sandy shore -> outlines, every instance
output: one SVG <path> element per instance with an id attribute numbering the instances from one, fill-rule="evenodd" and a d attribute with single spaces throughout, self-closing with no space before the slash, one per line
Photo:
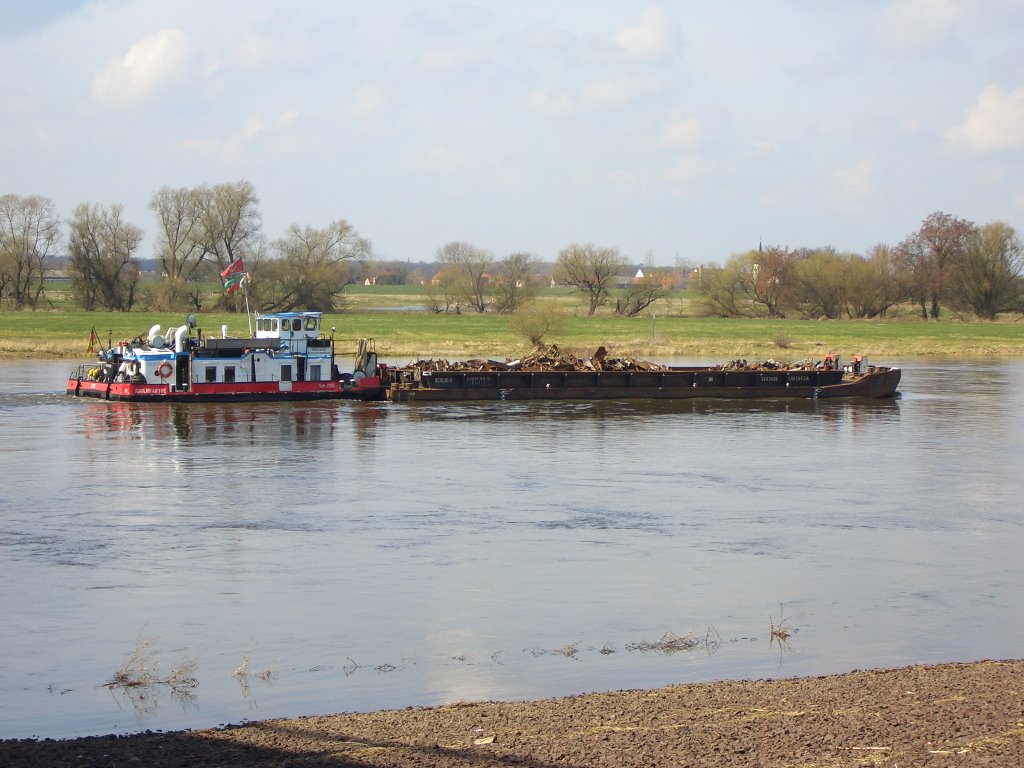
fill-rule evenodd
<path id="1" fill-rule="evenodd" d="M 8 768 L 55 766 L 251 766 L 262 768 L 293 766 L 375 767 L 390 766 L 527 766 L 531 768 L 618 766 L 900 766 L 1024 766 L 1024 659 L 863 671 L 844 675 L 784 680 L 736 681 L 676 686 L 656 690 L 604 693 L 530 702 L 457 704 L 441 707 L 264 721 L 210 730 L 62 740 L 0 742 L 0 764 Z"/>

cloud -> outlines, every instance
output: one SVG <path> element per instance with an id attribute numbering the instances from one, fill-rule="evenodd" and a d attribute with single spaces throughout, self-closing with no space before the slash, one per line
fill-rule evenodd
<path id="1" fill-rule="evenodd" d="M 421 168 L 425 170 L 452 171 L 460 170 L 466 166 L 468 159 L 465 152 L 449 147 L 438 146 L 431 149 L 422 159 Z"/>
<path id="2" fill-rule="evenodd" d="M 662 147 L 669 148 L 687 148 L 695 146 L 701 143 L 704 137 L 704 131 L 703 126 L 699 118 L 691 117 L 685 118 L 676 116 L 662 131 L 660 141 Z"/>
<path id="3" fill-rule="evenodd" d="M 873 191 L 872 177 L 877 167 L 876 162 L 869 160 L 863 160 L 855 165 L 839 169 L 833 173 L 833 182 L 838 193 L 846 199 L 868 197 Z"/>
<path id="4" fill-rule="evenodd" d="M 615 43 L 629 55 L 644 58 L 655 57 L 667 51 L 671 46 L 674 28 L 673 20 L 666 11 L 657 6 L 650 6 L 642 12 L 637 24 L 621 29 L 614 37 Z"/>
<path id="5" fill-rule="evenodd" d="M 878 33 L 883 42 L 892 48 L 916 50 L 929 47 L 945 38 L 963 14 L 963 4 L 958 0 L 896 0 L 882 13 L 877 26 Z"/>
<path id="6" fill-rule="evenodd" d="M 953 143 L 962 143 L 979 152 L 995 152 L 1009 150 L 1024 150 L 1024 86 L 1008 91 L 996 85 L 987 85 L 977 99 L 966 111 L 962 123 L 946 131 L 945 138 Z"/>
<path id="7" fill-rule="evenodd" d="M 419 66 L 423 71 L 442 72 L 454 70 L 473 57 L 471 52 L 449 48 L 431 48 L 423 53 L 419 59 Z"/>
<path id="8" fill-rule="evenodd" d="M 111 61 L 94 77 L 92 85 L 92 97 L 101 104 L 116 106 L 128 106 L 143 100 L 176 75 L 188 56 L 188 43 L 183 33 L 176 29 L 165 29 L 141 39 L 132 46 L 123 58 Z"/>
<path id="9" fill-rule="evenodd" d="M 387 104 L 387 94 L 382 90 L 372 86 L 366 86 L 357 90 L 350 101 L 348 108 L 350 113 L 354 116 L 361 119 L 371 119 L 378 115 Z"/>
<path id="10" fill-rule="evenodd" d="M 182 148 L 188 152 L 217 157 L 225 161 L 233 161 L 245 156 L 248 149 L 264 136 L 278 141 L 277 146 L 284 146 L 288 143 L 286 132 L 300 117 L 300 112 L 290 108 L 268 119 L 260 115 L 250 115 L 245 118 L 236 132 L 224 138 L 187 139 L 182 142 Z M 281 141 L 283 135 L 285 140 Z"/>
<path id="11" fill-rule="evenodd" d="M 662 174 L 666 181 L 677 184 L 686 184 L 704 176 L 711 172 L 711 166 L 697 155 L 685 155 L 680 158 Z"/>
<path id="12" fill-rule="evenodd" d="M 528 102 L 530 110 L 537 113 L 554 116 L 572 114 L 575 110 L 575 104 L 568 96 L 552 94 L 548 89 L 535 89 L 529 93 Z"/>
<path id="13" fill-rule="evenodd" d="M 630 81 L 624 77 L 613 80 L 599 80 L 588 83 L 583 90 L 583 99 L 588 105 L 601 107 L 618 106 L 627 102 L 632 95 L 633 87 Z"/>

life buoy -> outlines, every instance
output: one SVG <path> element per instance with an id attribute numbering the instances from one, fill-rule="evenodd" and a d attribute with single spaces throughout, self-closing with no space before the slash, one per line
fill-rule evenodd
<path id="1" fill-rule="evenodd" d="M 156 369 L 156 374 L 161 378 L 165 378 L 171 375 L 173 371 L 172 365 L 168 362 L 164 360 Z"/>

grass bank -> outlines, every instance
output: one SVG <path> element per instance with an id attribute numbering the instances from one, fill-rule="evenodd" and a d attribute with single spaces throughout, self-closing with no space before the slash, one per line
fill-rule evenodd
<path id="1" fill-rule="evenodd" d="M 820 358 L 832 350 L 846 356 L 861 354 L 891 361 L 914 356 L 953 357 L 1011 357 L 1024 355 L 1024 322 L 961 322 L 953 320 L 819 321 L 736 319 L 660 316 L 656 317 L 568 317 L 561 333 L 549 339 L 564 348 L 588 354 L 602 344 L 613 354 L 643 357 L 678 357 L 800 360 L 806 357 Z M 326 316 L 323 328 L 334 327 L 339 353 L 351 350 L 360 337 L 375 338 L 381 357 L 402 362 L 407 358 L 448 357 L 513 357 L 529 351 L 527 343 L 513 332 L 506 317 L 492 314 L 443 315 L 424 312 L 388 312 L 354 309 L 346 313 Z M 90 359 L 85 347 L 92 327 L 104 342 L 137 336 L 158 322 L 162 327 L 181 324 L 183 315 L 172 313 L 115 313 L 64 310 L 44 312 L 0 311 L 0 357 Z M 231 336 L 248 334 L 245 315 L 222 313 L 205 313 L 199 316 L 200 326 L 207 335 L 219 335 L 221 326 L 227 325 Z"/>

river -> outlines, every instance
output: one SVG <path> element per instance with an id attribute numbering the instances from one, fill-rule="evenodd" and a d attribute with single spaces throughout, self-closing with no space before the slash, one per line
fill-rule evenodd
<path id="1" fill-rule="evenodd" d="M 900 397 L 891 401 L 606 403 L 132 405 L 74 399 L 61 394 L 68 362 L 4 361 L 0 361 L 0 607 L 0 737 L 57 737 L 210 726 L 249 719 L 490 699 L 518 699 L 729 678 L 803 676 L 863 668 L 1024 656 L 1024 567 L 1024 361 L 913 361 L 905 364 Z M 178 685 L 108 686 L 119 671 L 141 676 L 133 651 L 154 680 L 179 676 Z"/>

